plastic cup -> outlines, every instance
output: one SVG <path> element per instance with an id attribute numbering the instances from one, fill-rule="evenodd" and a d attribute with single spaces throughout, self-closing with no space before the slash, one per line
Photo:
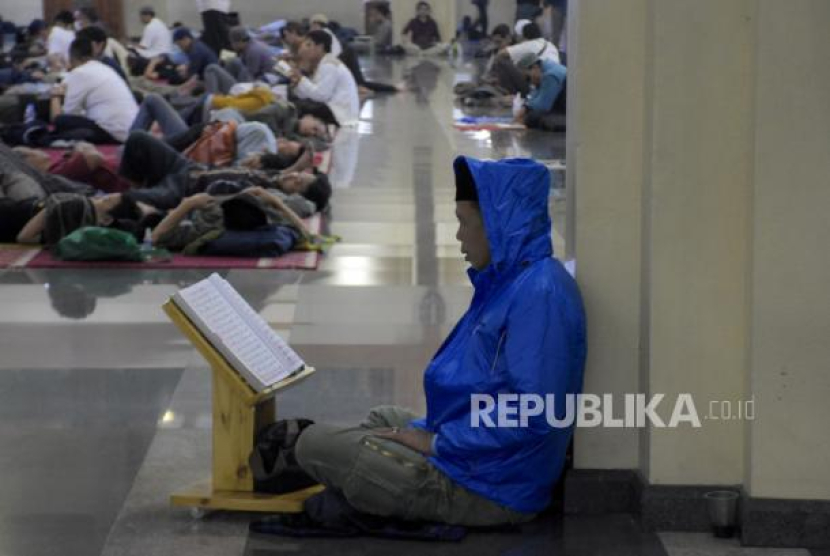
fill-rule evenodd
<path id="1" fill-rule="evenodd" d="M 707 502 L 707 507 L 714 536 L 720 538 L 729 538 L 735 535 L 737 520 L 737 508 L 739 495 L 736 491 L 721 490 L 704 493 L 704 497 Z"/>

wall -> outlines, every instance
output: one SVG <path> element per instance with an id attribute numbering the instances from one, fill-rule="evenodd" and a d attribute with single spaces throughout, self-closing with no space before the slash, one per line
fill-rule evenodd
<path id="1" fill-rule="evenodd" d="M 569 30 L 569 36 L 578 41 L 578 47 L 570 49 L 575 57 L 569 66 L 568 177 L 570 189 L 576 180 L 576 251 L 578 259 L 578 276 L 585 302 L 589 327 L 589 346 L 584 388 L 585 392 L 622 394 L 637 391 L 640 364 L 639 293 L 641 222 L 640 191 L 643 178 L 643 157 L 645 62 L 643 39 L 647 1 L 603 2 L 585 0 L 578 3 L 579 17 L 570 19 L 569 26 L 579 25 L 578 33 Z M 579 468 L 636 468 L 638 464 L 639 433 L 634 430 L 587 428 L 577 430 L 575 441 L 575 465 Z"/>
<path id="2" fill-rule="evenodd" d="M 743 381 L 746 364 L 746 277 L 748 254 L 748 212 L 751 186 L 754 115 L 752 111 L 754 64 L 755 0 L 700 0 L 692 4 L 684 0 L 659 0 L 651 4 L 653 38 L 647 54 L 652 59 L 649 158 L 646 166 L 649 230 L 646 243 L 650 253 L 645 279 L 649 282 L 649 317 L 648 386 L 651 392 L 664 392 L 672 401 L 678 393 L 691 392 L 700 410 L 708 411 L 709 400 L 738 400 L 744 398 Z M 652 429 L 650 440 L 649 480 L 658 484 L 732 484 L 741 482 L 743 458 L 743 424 L 739 421 L 704 421 L 702 429 Z"/>
<path id="3" fill-rule="evenodd" d="M 20 26 L 24 26 L 34 19 L 43 17 L 42 4 L 38 1 L 30 1 L 26 2 L 22 1 L 4 0 L 0 5 L 0 15 L 4 20 L 11 21 Z"/>
<path id="4" fill-rule="evenodd" d="M 743 484 L 751 496 L 830 499 L 830 436 L 826 431 L 830 409 L 823 397 L 830 391 L 830 295 L 830 260 L 825 243 L 830 232 L 828 176 L 830 172 L 830 81 L 823 57 L 830 45 L 821 23 L 830 17 L 830 4 L 819 0 L 799 0 L 785 4 L 768 0 L 701 0 L 693 4 L 680 0 L 582 0 L 568 25 L 572 39 L 569 90 L 576 101 L 569 114 L 569 175 L 576 192 L 576 258 L 589 321 L 589 353 L 585 390 L 619 395 L 626 392 L 665 393 L 671 401 L 677 393 L 692 393 L 703 424 L 701 429 L 581 430 L 577 432 L 575 462 L 578 468 L 636 468 L 653 484 Z M 710 400 L 747 400 L 755 398 L 755 421 L 706 420 Z"/>
<path id="5" fill-rule="evenodd" d="M 826 399 L 830 389 L 830 261 L 826 239 L 830 237 L 830 189 L 827 182 L 830 175 L 830 75 L 826 70 L 826 54 L 830 48 L 830 38 L 823 23 L 830 20 L 830 4 L 824 0 L 799 0 L 782 4 L 771 0 L 761 0 L 759 10 L 756 105 L 755 180 L 752 205 L 754 211 L 751 292 L 751 387 L 758 409 L 758 418 L 751 425 L 747 463 L 748 489 L 753 496 L 766 497 L 830 499 L 830 405 Z"/>

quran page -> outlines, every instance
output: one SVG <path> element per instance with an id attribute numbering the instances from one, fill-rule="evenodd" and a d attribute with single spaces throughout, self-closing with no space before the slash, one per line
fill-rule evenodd
<path id="1" fill-rule="evenodd" d="M 256 391 L 261 391 L 300 370 L 304 365 L 299 357 L 265 322 L 225 280 L 214 274 L 209 278 L 182 290 L 173 296 L 174 302 L 189 316 L 196 326 Z"/>

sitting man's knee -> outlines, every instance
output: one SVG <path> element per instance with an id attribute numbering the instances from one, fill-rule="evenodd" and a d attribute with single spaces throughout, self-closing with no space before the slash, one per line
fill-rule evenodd
<path id="1" fill-rule="evenodd" d="M 317 432 L 321 426 L 313 424 L 305 428 L 300 435 L 295 445 L 295 455 L 301 467 L 304 467 L 304 462 L 309 461 L 313 458 L 319 445 L 319 440 Z"/>

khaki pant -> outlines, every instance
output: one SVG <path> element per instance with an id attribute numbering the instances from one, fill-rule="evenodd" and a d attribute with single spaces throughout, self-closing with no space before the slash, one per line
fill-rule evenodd
<path id="1" fill-rule="evenodd" d="M 445 54 L 449 51 L 450 45 L 445 43 L 438 43 L 426 49 L 422 49 L 418 46 L 412 43 L 406 43 L 402 46 L 407 54 L 413 56 L 436 56 Z"/>
<path id="2" fill-rule="evenodd" d="M 350 504 L 359 511 L 376 515 L 471 526 L 484 526 L 522 523 L 530 520 L 536 515 L 516 512 L 471 492 L 456 484 L 431 464 L 423 455 L 398 443 L 371 435 L 375 428 L 404 427 L 417 416 L 407 410 L 391 406 L 382 406 L 371 410 L 365 422 L 354 428 L 341 428 L 323 424 L 312 425 L 303 431 L 296 446 L 296 456 L 302 468 L 325 486 L 341 491 Z"/>

